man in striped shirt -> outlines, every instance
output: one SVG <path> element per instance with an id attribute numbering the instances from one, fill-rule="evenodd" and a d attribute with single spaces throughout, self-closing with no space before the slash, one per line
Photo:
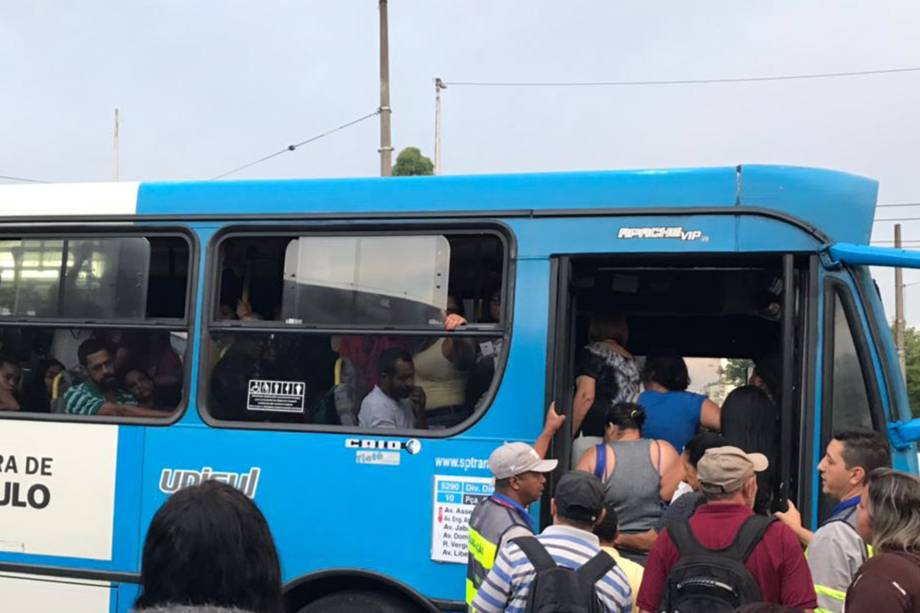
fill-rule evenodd
<path id="1" fill-rule="evenodd" d="M 554 523 L 536 537 L 558 565 L 578 569 L 600 551 L 599 540 L 591 531 L 604 517 L 604 486 L 594 475 L 580 471 L 571 471 L 560 479 L 550 503 L 550 508 Z M 528 596 L 536 576 L 534 566 L 513 539 L 502 550 L 478 591 L 471 608 L 478 613 L 525 612 Z M 595 585 L 595 591 L 605 612 L 616 613 L 630 613 L 632 608 L 629 582 L 622 570 L 614 565 Z"/>
<path id="2" fill-rule="evenodd" d="M 86 371 L 89 378 L 83 383 L 68 388 L 63 395 L 65 412 L 70 414 L 85 415 L 162 416 L 162 412 L 138 407 L 134 397 L 119 388 L 110 351 L 100 340 L 92 338 L 82 342 L 78 349 L 78 359 Z"/>

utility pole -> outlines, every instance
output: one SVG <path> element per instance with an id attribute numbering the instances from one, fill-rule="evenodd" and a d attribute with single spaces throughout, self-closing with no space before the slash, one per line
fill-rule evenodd
<path id="1" fill-rule="evenodd" d="M 895 328 L 895 337 L 898 359 L 902 374 L 906 376 L 905 328 L 904 309 L 903 293 L 904 287 L 901 267 L 895 267 L 895 309 L 896 313 Z M 901 224 L 895 224 L 894 229 L 894 247 L 899 249 L 902 247 L 901 234 Z"/>
<path id="2" fill-rule="evenodd" d="M 440 174 L 441 162 L 441 137 L 442 133 L 441 126 L 441 90 L 448 88 L 440 78 L 435 78 L 436 103 L 435 114 L 435 132 L 434 161 L 434 175 Z"/>
<path id="3" fill-rule="evenodd" d="M 119 180 L 119 135 L 119 112 L 118 108 L 114 108 L 114 122 L 113 145 L 113 181 L 118 182 Z"/>
<path id="4" fill-rule="evenodd" d="M 380 26 L 380 117 L 380 124 L 381 132 L 380 136 L 381 176 L 391 176 L 392 172 L 391 119 L 391 115 L 389 91 L 389 69 L 387 0 L 379 0 Z"/>

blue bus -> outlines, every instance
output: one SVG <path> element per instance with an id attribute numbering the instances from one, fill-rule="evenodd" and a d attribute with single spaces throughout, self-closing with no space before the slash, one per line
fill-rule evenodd
<path id="1" fill-rule="evenodd" d="M 6 186 L 0 188 L 0 590 L 7 611 L 34 611 L 125 612 L 137 596 L 142 541 L 152 516 L 170 493 L 210 478 L 230 482 L 255 500 L 266 515 L 279 546 L 289 610 L 304 613 L 358 609 L 372 600 L 383 611 L 434 611 L 463 609 L 467 519 L 472 507 L 492 490 L 485 458 L 502 441 L 536 439 L 549 401 L 571 413 L 574 361 L 593 315 L 616 309 L 628 314 L 631 352 L 641 357 L 665 346 L 689 358 L 758 360 L 777 355 L 782 442 L 778 496 L 793 499 L 812 528 L 829 509 L 819 492 L 816 466 L 834 429 L 861 426 L 888 432 L 898 468 L 917 473 L 918 420 L 913 420 L 889 327 L 868 266 L 920 267 L 920 254 L 869 246 L 878 185 L 871 179 L 820 169 L 754 165 L 722 168 L 411 178 Z M 376 359 L 391 346 L 411 351 L 425 400 L 426 427 L 369 428 L 362 425 L 360 404 L 377 382 Z M 565 467 L 575 460 L 569 419 L 550 451 Z M 467 325 L 446 330 L 444 312 L 463 313 Z"/>

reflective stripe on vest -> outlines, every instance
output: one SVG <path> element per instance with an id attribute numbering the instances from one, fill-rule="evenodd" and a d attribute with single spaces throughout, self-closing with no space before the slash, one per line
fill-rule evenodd
<path id="1" fill-rule="evenodd" d="M 838 613 L 843 610 L 846 597 L 846 591 L 815 583 L 814 587 L 818 601 L 818 607 L 814 609 L 815 613 Z M 841 522 L 848 526 L 855 532 L 855 517 L 856 507 L 851 504 L 839 510 L 820 526 L 823 527 L 835 522 Z M 860 538 L 863 548 L 863 562 L 873 555 L 873 548 Z M 809 556 L 809 549 L 806 549 L 805 554 L 806 560 Z"/>
<path id="2" fill-rule="evenodd" d="M 505 532 L 513 526 L 521 526 L 532 532 L 531 527 L 514 511 L 497 503 L 490 498 L 479 504 L 474 510 L 471 516 L 468 531 L 468 563 L 466 589 L 466 602 L 470 606 L 479 588 L 492 566 L 498 553 L 498 546 Z"/>

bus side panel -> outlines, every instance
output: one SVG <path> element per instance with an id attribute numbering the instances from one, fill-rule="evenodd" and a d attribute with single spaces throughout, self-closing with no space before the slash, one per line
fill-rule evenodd
<path id="1" fill-rule="evenodd" d="M 59 613 L 64 610 L 70 613 L 110 613 L 118 610 L 118 600 L 116 592 L 111 584 L 103 582 L 67 579 L 45 576 L 1 572 L 0 577 L 0 591 L 2 595 L 4 611 L 38 613 Z"/>
<path id="2" fill-rule="evenodd" d="M 253 497 L 267 517 L 280 550 L 285 581 L 322 569 L 353 568 L 371 570 L 405 583 L 429 597 L 464 600 L 466 515 L 458 516 L 450 505 L 437 505 L 434 486 L 439 477 L 452 478 L 461 488 L 473 483 L 480 495 L 491 481 L 486 462 L 491 451 L 504 440 L 534 440 L 542 427 L 548 298 L 548 260 L 522 260 L 517 266 L 515 313 L 509 362 L 492 407 L 478 423 L 456 438 L 417 438 L 419 446 L 406 447 L 410 436 L 388 436 L 385 431 L 365 435 L 215 428 L 183 421 L 168 428 L 147 429 L 141 525 L 146 526 L 169 492 L 209 476 L 236 484 Z M 455 563 L 432 561 L 434 544 L 437 557 L 455 559 Z M 433 543 L 435 530 L 441 540 Z"/>

